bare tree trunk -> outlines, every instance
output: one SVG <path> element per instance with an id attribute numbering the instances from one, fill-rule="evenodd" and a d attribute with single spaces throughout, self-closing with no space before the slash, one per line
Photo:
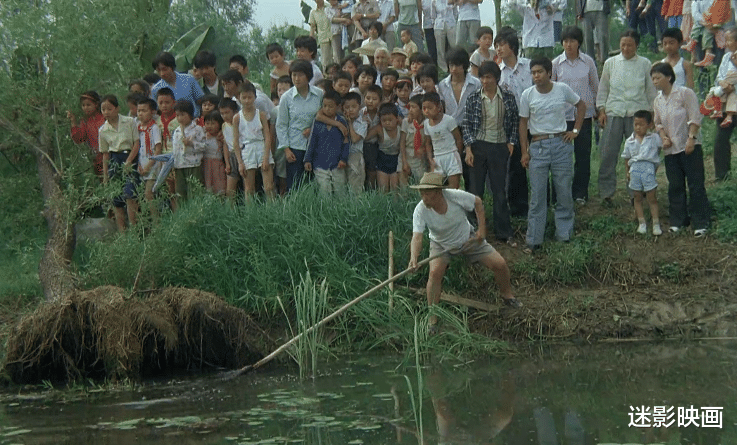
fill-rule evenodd
<path id="1" fill-rule="evenodd" d="M 73 224 L 75 213 L 64 195 L 60 186 L 60 179 L 58 171 L 52 162 L 54 155 L 52 144 L 43 126 L 35 149 L 39 179 L 44 205 L 43 215 L 46 220 L 48 230 L 47 241 L 39 265 L 39 277 L 45 297 L 47 301 L 63 298 L 71 293 L 75 288 L 74 278 L 70 268 L 76 242 Z"/>
<path id="2" fill-rule="evenodd" d="M 497 36 L 500 31 L 502 26 L 501 7 L 501 1 L 503 0 L 494 0 L 496 30 Z"/>

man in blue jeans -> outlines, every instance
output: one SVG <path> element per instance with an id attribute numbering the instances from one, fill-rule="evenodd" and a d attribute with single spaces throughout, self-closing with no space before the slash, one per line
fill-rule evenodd
<path id="1" fill-rule="evenodd" d="M 558 241 L 568 242 L 573 232 L 574 216 L 574 205 L 572 196 L 573 164 L 573 141 L 577 136 L 582 126 L 586 108 L 585 102 L 566 84 L 551 81 L 552 63 L 548 58 L 541 58 L 530 61 L 530 68 L 534 85 L 523 92 L 520 98 L 520 122 L 519 135 L 522 154 L 521 163 L 529 170 L 530 194 L 526 240 L 527 245 L 526 252 L 531 253 L 543 243 L 547 213 L 547 184 L 551 174 L 557 197 L 555 212 L 556 237 Z M 566 103 L 576 106 L 576 120 L 572 131 L 566 131 Z M 531 135 L 531 142 L 527 138 L 528 127 Z"/>

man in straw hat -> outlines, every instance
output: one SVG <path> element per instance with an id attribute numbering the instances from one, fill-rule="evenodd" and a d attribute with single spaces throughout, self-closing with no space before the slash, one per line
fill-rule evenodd
<path id="1" fill-rule="evenodd" d="M 510 272 L 505 260 L 486 240 L 486 230 L 484 206 L 480 198 L 468 192 L 446 188 L 442 173 L 430 172 L 424 174 L 418 185 L 411 187 L 420 191 L 422 201 L 416 205 L 413 215 L 413 234 L 411 245 L 409 268 L 416 268 L 418 257 L 422 249 L 424 229 L 429 229 L 430 245 L 430 257 L 442 252 L 444 253 L 429 263 L 429 275 L 427 285 L 427 304 L 432 305 L 439 302 L 443 278 L 452 255 L 463 255 L 470 263 L 479 262 L 494 273 L 496 282 L 506 305 L 515 308 L 521 307 L 521 303 L 514 297 L 510 280 Z M 465 214 L 475 210 L 479 229 L 475 234 Z M 434 316 L 430 321 L 431 328 L 438 321 Z"/>

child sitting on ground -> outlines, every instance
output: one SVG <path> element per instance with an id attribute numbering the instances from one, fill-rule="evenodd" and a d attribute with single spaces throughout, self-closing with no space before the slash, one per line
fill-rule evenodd
<path id="1" fill-rule="evenodd" d="M 649 204 L 653 226 L 652 231 L 653 235 L 660 236 L 662 232 L 659 221 L 659 217 L 657 197 L 657 188 L 658 184 L 655 175 L 656 170 L 659 163 L 659 152 L 662 147 L 661 137 L 656 133 L 650 133 L 653 121 L 652 112 L 645 110 L 641 110 L 634 113 L 634 132 L 625 142 L 622 158 L 626 159 L 629 168 L 627 175 L 630 189 L 634 191 L 634 205 L 639 224 L 636 233 L 643 234 L 647 233 L 647 227 L 642 204 L 643 199 L 646 195 Z"/>
<path id="2" fill-rule="evenodd" d="M 309 146 L 304 156 L 304 171 L 314 171 L 316 181 L 321 193 L 326 195 L 335 194 L 343 194 L 346 189 L 346 175 L 344 171 L 348 164 L 350 144 L 344 137 L 343 133 L 336 127 L 316 120 L 311 131 Z M 334 119 L 347 126 L 347 122 L 337 114 L 341 101 L 340 95 L 330 88 L 324 95 L 321 109 L 322 115 L 329 119 Z"/>
<path id="3" fill-rule="evenodd" d="M 443 173 L 445 177 L 446 175 L 449 187 L 459 189 L 462 166 L 460 153 L 463 149 L 461 133 L 454 118 L 443 112 L 440 97 L 436 92 L 424 94 L 422 101 L 422 111 L 426 118 L 423 124 L 425 137 L 425 151 L 429 163 L 430 171 Z"/>

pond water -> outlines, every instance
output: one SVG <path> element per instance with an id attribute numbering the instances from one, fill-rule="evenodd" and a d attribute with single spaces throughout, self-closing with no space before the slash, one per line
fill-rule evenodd
<path id="1" fill-rule="evenodd" d="M 502 360 L 488 358 L 461 365 L 437 364 L 415 368 L 413 359 L 383 354 L 344 358 L 322 366 L 317 378 L 300 380 L 296 369 L 248 374 L 231 381 L 200 376 L 105 390 L 42 390 L 3 395 L 0 401 L 0 444 L 290 444 L 504 444 L 517 445 L 664 444 L 737 445 L 737 342 L 704 341 L 688 343 L 626 344 L 571 347 L 539 347 Z"/>

